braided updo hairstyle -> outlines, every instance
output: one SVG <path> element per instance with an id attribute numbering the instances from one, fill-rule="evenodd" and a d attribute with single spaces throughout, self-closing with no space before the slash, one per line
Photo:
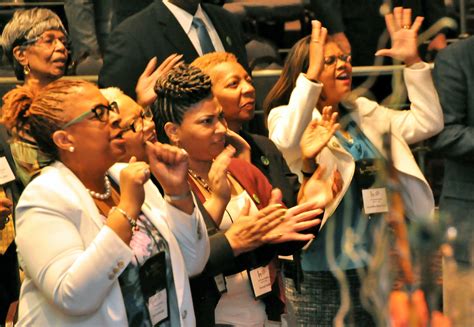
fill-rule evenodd
<path id="1" fill-rule="evenodd" d="M 189 108 L 212 95 L 211 88 L 212 84 L 209 76 L 202 72 L 199 68 L 183 64 L 170 70 L 168 73 L 158 80 L 155 86 L 155 91 L 157 95 L 157 99 L 153 105 L 153 113 L 158 139 L 162 142 L 169 143 L 169 139 L 164 131 L 164 126 L 168 121 L 179 125 L 182 123 L 183 117 Z"/>
<path id="2" fill-rule="evenodd" d="M 3 98 L 3 105 L 1 109 L 0 123 L 5 125 L 10 132 L 14 137 L 18 135 L 27 135 L 33 138 L 36 142 L 41 152 L 48 156 L 53 161 L 59 159 L 58 149 L 53 141 L 52 136 L 55 131 L 62 129 L 62 125 L 66 122 L 65 105 L 69 95 L 75 91 L 74 88 L 78 88 L 87 85 L 92 85 L 88 82 L 79 80 L 58 80 L 49 84 L 35 95 L 28 86 L 24 86 L 18 87 L 8 92 Z"/>

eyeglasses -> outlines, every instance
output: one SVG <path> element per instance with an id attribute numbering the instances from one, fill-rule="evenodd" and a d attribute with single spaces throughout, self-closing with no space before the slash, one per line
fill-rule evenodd
<path id="1" fill-rule="evenodd" d="M 45 48 L 51 49 L 56 47 L 58 42 L 62 42 L 60 43 L 69 51 L 71 47 L 71 44 L 68 38 L 65 36 L 56 37 L 55 35 L 49 34 L 43 34 L 41 35 L 36 37 L 30 40 L 25 41 L 22 45 L 26 46 L 29 45 L 35 44 L 39 46 L 41 46 Z"/>
<path id="2" fill-rule="evenodd" d="M 64 124 L 62 127 L 62 129 L 69 127 L 74 124 L 76 124 L 88 118 L 93 114 L 91 118 L 96 119 L 101 122 L 107 122 L 109 118 L 109 115 L 111 111 L 119 115 L 119 109 L 115 101 L 109 104 L 111 105 L 103 105 L 101 104 L 95 107 L 90 110 L 83 113 L 77 117 Z"/>
<path id="3" fill-rule="evenodd" d="M 351 55 L 343 54 L 337 56 L 335 55 L 328 56 L 324 58 L 324 64 L 327 65 L 332 65 L 336 63 L 337 59 L 338 59 L 346 63 L 351 63 L 352 57 L 351 59 Z"/>
<path id="4" fill-rule="evenodd" d="M 140 116 L 133 120 L 128 126 L 124 127 L 122 131 L 125 133 L 126 132 L 130 130 L 134 132 L 134 133 L 138 133 L 144 129 L 144 120 L 148 121 L 152 121 L 153 117 L 153 113 L 149 107 L 147 107 L 143 109 L 143 110 L 140 114 Z"/>

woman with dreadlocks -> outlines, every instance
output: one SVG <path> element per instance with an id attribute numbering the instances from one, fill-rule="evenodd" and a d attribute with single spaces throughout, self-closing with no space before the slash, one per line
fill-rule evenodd
<path id="1" fill-rule="evenodd" d="M 27 185 L 17 206 L 17 243 L 20 262 L 26 276 L 20 292 L 18 326 L 169 326 L 195 326 L 195 322 L 188 275 L 200 273 L 207 261 L 209 246 L 202 217 L 191 196 L 185 169 L 180 180 L 170 177 L 162 167 L 184 166 L 186 156 L 172 161 L 165 159 L 178 152 L 149 146 L 150 164 L 133 157 L 125 167 L 108 172 L 110 167 L 126 155 L 127 145 L 117 105 L 106 100 L 95 85 L 83 81 L 59 80 L 51 83 L 35 96 L 22 87 L 15 90 L 17 101 L 12 103 L 9 123 L 16 127 L 28 123 L 30 134 L 41 150 L 55 160 Z M 172 199 L 163 200 L 149 179 L 152 172 Z M 171 196 L 178 193 L 187 195 L 178 199 Z"/>

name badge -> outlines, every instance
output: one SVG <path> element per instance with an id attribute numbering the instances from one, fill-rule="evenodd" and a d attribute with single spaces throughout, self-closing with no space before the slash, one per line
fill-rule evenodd
<path id="1" fill-rule="evenodd" d="M 388 212 L 387 193 L 385 188 L 371 188 L 369 189 L 363 189 L 362 192 L 364 211 L 365 214 L 368 215 L 376 213 L 381 213 Z"/>
<path id="2" fill-rule="evenodd" d="M 5 156 L 1 156 L 3 157 L 0 157 L 0 185 L 2 185 L 12 181 L 15 180 L 15 176 Z"/>
<path id="3" fill-rule="evenodd" d="M 257 299 L 271 292 L 272 288 L 271 289 L 271 284 L 270 271 L 268 265 L 267 266 L 259 267 L 255 269 L 250 270 L 248 273 L 252 288 L 255 299 Z"/>
<path id="4" fill-rule="evenodd" d="M 166 277 L 166 260 L 164 252 L 160 252 L 147 260 L 140 268 L 139 274 L 142 292 L 148 309 L 150 319 L 153 326 L 156 326 L 168 318 L 169 314 Z"/>
<path id="5" fill-rule="evenodd" d="M 214 277 L 214 278 L 218 291 L 222 294 L 227 292 L 227 288 L 225 279 L 223 274 L 220 274 Z"/>

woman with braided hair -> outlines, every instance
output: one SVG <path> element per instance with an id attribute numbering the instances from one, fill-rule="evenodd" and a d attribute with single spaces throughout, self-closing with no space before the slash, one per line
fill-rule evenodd
<path id="1" fill-rule="evenodd" d="M 280 320 L 280 315 L 284 310 L 284 305 L 279 296 L 280 277 L 273 262 L 277 253 L 290 254 L 315 236 L 301 232 L 319 224 L 319 220 L 313 218 L 320 213 L 322 205 L 307 199 L 304 190 L 300 192 L 299 201 L 304 204 L 286 210 L 281 201 L 281 192 L 274 188 L 257 168 L 244 160 L 233 158 L 234 148 L 225 145 L 226 125 L 221 106 L 212 94 L 210 78 L 198 68 L 182 65 L 172 70 L 158 82 L 155 89 L 158 97 L 154 105 L 156 125 L 159 139 L 183 148 L 189 154 L 189 183 L 204 205 L 212 219 L 206 222 L 211 235 L 211 254 L 205 270 L 200 276 L 192 281 L 192 288 L 197 321 L 199 326 L 212 326 L 216 323 L 237 326 L 262 326 L 266 320 Z"/>
<path id="2" fill-rule="evenodd" d="M 191 196 L 183 197 L 180 201 L 172 200 L 168 203 L 158 196 L 158 190 L 149 182 L 150 172 L 154 174 L 165 164 L 174 165 L 160 158 L 169 156 L 165 149 L 150 147 L 150 165 L 133 157 L 127 166 L 108 172 L 110 167 L 126 155 L 126 142 L 117 103 L 109 103 L 95 85 L 83 81 L 59 80 L 51 83 L 35 96 L 28 92 L 29 88 L 18 88 L 12 92 L 15 99 L 2 118 L 14 127 L 28 126 L 28 132 L 42 151 L 55 161 L 25 187 L 17 207 L 17 244 L 20 261 L 25 275 L 20 294 L 18 326 L 46 326 L 50 325 L 71 326 L 195 326 L 194 316 L 187 271 L 191 274 L 199 273 L 207 261 L 209 245 L 202 217 Z M 189 186 L 183 176 L 181 183 L 167 183 L 165 191 L 177 190 L 189 192 Z"/>

